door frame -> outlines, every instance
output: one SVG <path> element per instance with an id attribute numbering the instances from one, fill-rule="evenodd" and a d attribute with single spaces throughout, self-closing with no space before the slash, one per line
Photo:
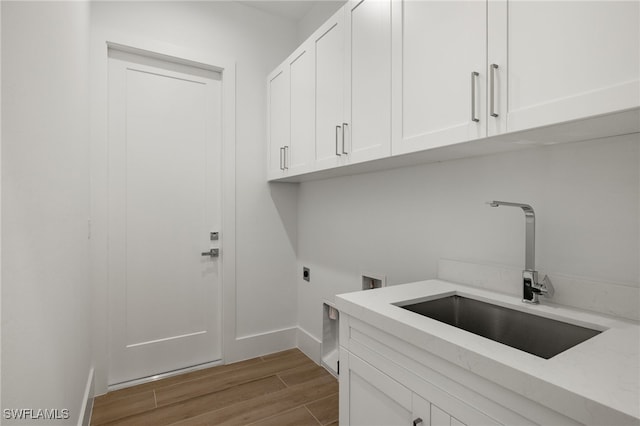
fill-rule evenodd
<path id="1" fill-rule="evenodd" d="M 91 187 L 90 216 L 88 226 L 90 242 L 90 282 L 93 293 L 93 359 L 95 371 L 94 395 L 106 393 L 108 389 L 109 347 L 108 217 L 108 88 L 108 50 L 112 49 L 218 72 L 222 75 L 221 108 L 221 201 L 221 236 L 223 253 L 220 258 L 221 266 L 221 298 L 222 322 L 220 330 L 222 334 L 222 364 L 226 360 L 229 349 L 235 340 L 236 318 L 236 216 L 235 212 L 236 198 L 235 166 L 236 162 L 235 85 L 235 61 L 188 48 L 123 34 L 99 34 L 93 38 L 90 68 L 91 76 L 91 137 L 90 143 Z"/>

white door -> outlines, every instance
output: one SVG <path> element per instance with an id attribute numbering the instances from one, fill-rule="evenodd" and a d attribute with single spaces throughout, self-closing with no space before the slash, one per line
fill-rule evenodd
<path id="1" fill-rule="evenodd" d="M 276 179 L 282 177 L 286 171 L 286 151 L 290 144 L 290 135 L 289 131 L 290 125 L 289 78 L 289 70 L 285 63 L 268 77 L 268 128 L 269 158 L 268 175 L 269 179 Z"/>
<path id="2" fill-rule="evenodd" d="M 385 157 L 391 155 L 391 55 L 391 14 L 392 4 L 391 0 L 351 0 L 347 5 L 346 23 L 345 27 L 347 32 L 346 57 L 351 59 L 346 61 L 347 87 L 346 85 L 345 120 L 348 124 L 345 130 L 346 150 L 349 154 L 349 162 L 353 163 Z"/>
<path id="3" fill-rule="evenodd" d="M 108 259 L 110 314 L 110 355 L 109 384 L 115 384 L 221 359 L 221 281 L 219 258 L 201 255 L 211 248 L 221 248 L 222 235 L 217 241 L 210 234 L 220 229 L 221 143 L 221 74 L 214 72 L 110 50 L 109 65 L 109 212 Z"/>
<path id="4" fill-rule="evenodd" d="M 490 116 L 489 135 L 510 132 L 633 108 L 640 104 L 640 1 L 489 1 L 489 64 L 497 64 L 494 77 L 495 116 Z"/>
<path id="5" fill-rule="evenodd" d="M 318 169 L 322 169 L 334 167 L 340 164 L 342 156 L 346 154 L 343 143 L 344 99 L 344 73 L 345 51 L 344 9 L 341 8 L 314 33 L 316 93 L 315 116 L 316 125 L 315 132 L 316 151 L 315 164 Z"/>
<path id="6" fill-rule="evenodd" d="M 394 31 L 394 52 L 402 52 L 401 60 L 393 62 L 395 79 L 400 79 L 398 96 L 394 96 L 393 109 L 402 113 L 394 115 L 393 154 L 400 154 L 462 142 L 486 136 L 486 115 L 485 111 L 487 46 L 487 3 L 483 1 L 417 1 L 403 0 L 402 4 L 401 31 Z"/>
<path id="7" fill-rule="evenodd" d="M 290 148 L 287 152 L 287 165 L 289 174 L 298 174 L 312 170 L 315 150 L 315 82 L 313 52 L 313 43 L 305 43 L 287 62 L 289 67 L 290 83 Z"/>

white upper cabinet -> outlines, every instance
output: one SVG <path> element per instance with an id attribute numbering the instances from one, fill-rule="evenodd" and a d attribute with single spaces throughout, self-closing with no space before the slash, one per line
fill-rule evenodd
<path id="1" fill-rule="evenodd" d="M 494 112 L 498 116 L 489 118 L 489 135 L 521 130 L 634 108 L 640 106 L 640 14 L 639 1 L 489 1 L 488 17 L 489 27 L 489 66 L 495 63 L 494 74 L 495 82 L 489 81 L 489 86 L 494 85 Z"/>
<path id="2" fill-rule="evenodd" d="M 400 113 L 394 115 L 394 138 L 393 153 L 398 154 L 442 146 L 486 136 L 486 115 L 484 98 L 486 100 L 487 4 L 483 1 L 427 1 L 399 0 L 402 10 L 398 18 L 399 24 L 394 27 L 394 51 L 400 53 L 394 63 L 394 79 L 398 79 L 394 96 L 393 108 Z"/>
<path id="3" fill-rule="evenodd" d="M 317 170 L 389 156 L 391 140 L 391 0 L 351 0 L 316 32 L 312 37 L 315 47 L 316 109 L 316 157 L 315 165 Z"/>
<path id="4" fill-rule="evenodd" d="M 306 43 L 295 51 L 289 58 L 268 77 L 268 119 L 269 165 L 268 169 L 269 179 L 275 179 L 286 176 L 311 171 L 313 166 L 315 129 L 314 115 L 315 111 L 314 62 L 313 52 L 310 45 Z"/>
<path id="5" fill-rule="evenodd" d="M 287 172 L 294 174 L 310 171 L 313 166 L 315 147 L 315 91 L 314 68 L 314 57 L 311 43 L 306 43 L 289 60 L 290 87 L 290 148 L 287 159 Z"/>
<path id="6" fill-rule="evenodd" d="M 315 85 L 316 89 L 315 108 L 315 118 L 316 124 L 315 133 L 316 153 L 315 162 L 316 168 L 327 168 L 339 165 L 343 151 L 343 136 L 342 132 L 344 119 L 345 51 L 344 11 L 341 9 L 326 22 L 312 36 L 315 52 Z"/>
<path id="7" fill-rule="evenodd" d="M 285 172 L 285 156 L 290 139 L 290 127 L 289 80 L 289 70 L 285 63 L 271 73 L 267 79 L 268 117 L 267 115 L 268 135 L 268 174 L 270 179 L 274 179 L 283 176 Z"/>
<path id="8" fill-rule="evenodd" d="M 412 159 L 427 162 L 519 149 L 518 141 L 540 143 L 577 141 L 640 131 L 640 0 L 578 0 L 556 1 L 532 0 L 350 0 L 268 77 L 269 180 L 300 181 L 303 174 L 341 168 L 317 176 L 329 176 L 410 164 Z M 396 156 L 423 150 L 411 159 Z M 346 170 L 341 166 L 369 162 Z"/>
<path id="9" fill-rule="evenodd" d="M 389 156 L 391 152 L 391 61 L 391 36 L 392 0 L 350 0 L 346 6 L 346 76 L 345 123 L 345 150 L 348 154 L 348 162 L 353 163 Z"/>
<path id="10" fill-rule="evenodd" d="M 394 27 L 394 51 L 400 51 L 399 60 L 394 60 L 394 79 L 398 79 L 394 93 L 394 126 L 393 153 L 398 154 L 444 146 L 493 135 L 524 130 L 622 111 L 640 106 L 640 20 L 639 1 L 462 1 L 400 0 L 402 5 L 400 24 Z"/>

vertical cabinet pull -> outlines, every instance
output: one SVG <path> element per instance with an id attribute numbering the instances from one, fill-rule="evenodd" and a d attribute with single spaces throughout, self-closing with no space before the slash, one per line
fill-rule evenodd
<path id="1" fill-rule="evenodd" d="M 476 81 L 479 74 L 479 73 L 474 71 L 472 72 L 471 73 L 471 120 L 474 122 L 478 122 L 480 121 L 478 117 L 476 115 Z"/>
<path id="2" fill-rule="evenodd" d="M 423 420 L 419 417 L 414 420 L 413 421 L 413 426 L 417 426 L 423 424 Z"/>
<path id="3" fill-rule="evenodd" d="M 289 168 L 289 146 L 284 146 L 284 170 L 288 170 Z"/>
<path id="4" fill-rule="evenodd" d="M 348 154 L 347 150 L 345 148 L 345 129 L 347 128 L 348 124 L 343 122 L 342 125 L 342 153 L 344 154 Z"/>
<path id="5" fill-rule="evenodd" d="M 335 136 L 335 142 L 336 154 L 337 156 L 341 156 L 342 155 L 339 149 L 339 134 L 341 127 L 340 125 L 336 125 Z"/>
<path id="6" fill-rule="evenodd" d="M 280 170 L 284 170 L 284 158 L 283 160 L 284 154 L 284 147 L 280 147 Z"/>
<path id="7" fill-rule="evenodd" d="M 495 72 L 498 68 L 498 64 L 491 64 L 490 67 L 490 116 L 495 117 L 500 116 L 495 111 Z"/>

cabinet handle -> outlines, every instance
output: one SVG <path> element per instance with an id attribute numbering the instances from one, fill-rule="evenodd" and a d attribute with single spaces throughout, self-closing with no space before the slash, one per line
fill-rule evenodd
<path id="1" fill-rule="evenodd" d="M 336 154 L 337 156 L 341 156 L 342 155 L 339 150 L 339 139 L 338 135 L 341 128 L 341 126 L 340 125 L 336 125 L 335 139 L 336 149 Z"/>
<path id="2" fill-rule="evenodd" d="M 500 116 L 495 112 L 495 71 L 499 68 L 497 64 L 491 64 L 490 69 L 490 114 L 492 117 L 496 117 Z"/>
<path id="3" fill-rule="evenodd" d="M 413 421 L 413 426 L 417 426 L 421 424 L 423 424 L 423 420 L 419 417 L 414 420 Z"/>
<path id="4" fill-rule="evenodd" d="M 280 147 L 280 170 L 284 170 L 284 159 L 283 161 L 284 149 L 285 149 L 284 147 Z"/>
<path id="5" fill-rule="evenodd" d="M 289 146 L 284 146 L 284 170 L 288 170 L 289 168 L 289 164 L 288 166 L 289 160 Z"/>
<path id="6" fill-rule="evenodd" d="M 476 81 L 479 74 L 478 72 L 473 71 L 471 74 L 471 120 L 474 122 L 479 122 L 480 120 L 476 116 Z"/>
<path id="7" fill-rule="evenodd" d="M 342 123 L 342 153 L 344 154 L 348 154 L 348 153 L 345 149 L 345 129 L 347 128 L 348 124 L 349 123 Z"/>

